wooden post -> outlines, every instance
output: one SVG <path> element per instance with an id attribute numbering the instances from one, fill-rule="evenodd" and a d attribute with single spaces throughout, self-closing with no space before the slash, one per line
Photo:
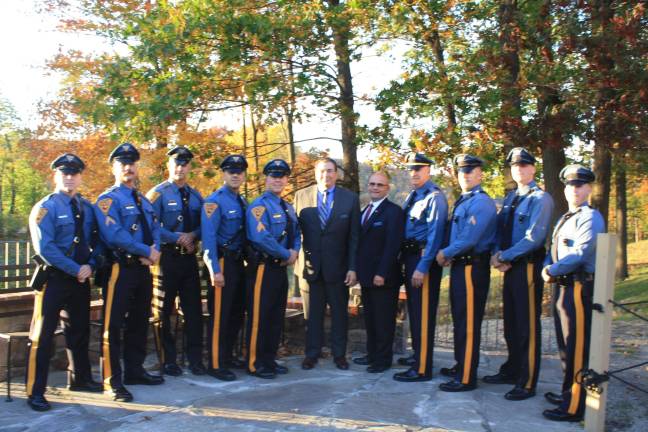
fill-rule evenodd
<path id="1" fill-rule="evenodd" d="M 613 306 L 609 301 L 614 295 L 616 248 L 617 235 L 605 233 L 597 235 L 595 279 L 593 302 L 602 306 L 602 313 L 593 309 L 592 316 L 589 368 L 600 374 L 609 370 L 609 356 L 611 340 L 611 326 Z M 605 417 L 608 382 L 601 384 L 602 392 L 599 394 L 595 392 L 587 391 L 585 418 L 585 430 L 589 432 L 605 431 Z"/>

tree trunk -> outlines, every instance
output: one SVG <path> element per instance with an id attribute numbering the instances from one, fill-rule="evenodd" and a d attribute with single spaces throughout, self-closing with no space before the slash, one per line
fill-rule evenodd
<path id="1" fill-rule="evenodd" d="M 242 129 L 243 151 L 243 155 L 248 159 L 247 150 L 247 141 L 246 118 L 246 109 L 244 104 L 241 108 L 242 108 Z M 244 192 L 247 199 L 248 196 L 248 177 L 246 174 L 244 185 Z"/>
<path id="2" fill-rule="evenodd" d="M 627 250 L 628 237 L 627 226 L 627 207 L 626 184 L 626 174 L 625 167 L 622 166 L 623 160 L 616 164 L 615 180 L 616 192 L 616 232 L 618 237 L 616 261 L 616 279 L 623 280 L 628 277 Z"/>
<path id="3" fill-rule="evenodd" d="M 506 156 L 513 147 L 524 145 L 524 133 L 521 112 L 521 101 L 520 86 L 518 81 L 520 69 L 519 54 L 519 27 L 515 19 L 518 13 L 517 0 L 501 0 L 499 10 L 498 19 L 500 30 L 499 36 L 500 58 L 502 73 L 502 78 L 499 85 L 501 92 L 501 109 L 498 127 L 503 139 L 503 156 Z M 510 173 L 510 167 L 506 166 L 504 170 L 506 190 L 511 190 L 516 187 Z"/>
<path id="4" fill-rule="evenodd" d="M 339 89 L 338 105 L 341 124 L 341 131 L 342 141 L 344 178 L 342 182 L 346 187 L 355 192 L 359 192 L 359 181 L 357 155 L 356 128 L 356 114 L 354 110 L 354 100 L 350 62 L 350 55 L 349 40 L 351 36 L 349 21 L 336 13 L 330 24 L 333 35 L 333 46 L 336 58 L 337 82 Z M 329 4 L 334 8 L 340 7 L 340 0 L 329 0 Z"/>
<path id="5" fill-rule="evenodd" d="M 563 148 L 552 146 L 546 146 L 543 150 L 543 173 L 545 185 L 545 189 L 552 197 L 554 201 L 554 209 L 552 219 L 552 226 L 556 223 L 560 216 L 567 212 L 568 208 L 564 193 L 564 185 L 559 178 L 559 173 L 566 164 L 566 158 Z"/>

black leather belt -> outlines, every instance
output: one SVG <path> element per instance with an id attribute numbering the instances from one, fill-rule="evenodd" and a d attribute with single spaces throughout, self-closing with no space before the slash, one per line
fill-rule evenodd
<path id="1" fill-rule="evenodd" d="M 129 267 L 132 266 L 145 266 L 140 261 L 139 256 L 124 252 L 120 251 L 114 252 L 115 261 L 121 265 Z"/>
<path id="2" fill-rule="evenodd" d="M 238 261 L 243 259 L 243 251 L 241 250 L 233 250 L 221 248 L 219 248 L 219 252 L 218 254 L 219 258 L 222 257 Z"/>
<path id="3" fill-rule="evenodd" d="M 521 262 L 530 263 L 542 262 L 545 258 L 546 254 L 545 248 L 542 247 L 525 255 L 512 260 L 512 263 L 517 263 Z"/>
<path id="4" fill-rule="evenodd" d="M 426 243 L 413 239 L 405 239 L 401 244 L 401 250 L 403 253 L 418 254 L 424 249 Z"/>
<path id="5" fill-rule="evenodd" d="M 566 275 L 557 276 L 555 277 L 556 281 L 559 285 L 571 285 L 574 281 L 578 281 L 582 283 L 585 282 L 590 282 L 594 280 L 594 273 L 580 272 L 571 273 Z"/>
<path id="6" fill-rule="evenodd" d="M 188 252 L 183 246 L 175 244 L 164 244 L 161 246 L 162 252 L 164 252 L 169 253 L 175 255 L 195 255 L 195 251 L 193 252 Z"/>
<path id="7" fill-rule="evenodd" d="M 471 254 L 467 254 L 459 256 L 453 258 L 453 263 L 458 264 L 469 264 L 486 262 L 489 263 L 490 261 L 490 256 L 491 256 L 489 252 L 482 252 L 484 253 Z"/>

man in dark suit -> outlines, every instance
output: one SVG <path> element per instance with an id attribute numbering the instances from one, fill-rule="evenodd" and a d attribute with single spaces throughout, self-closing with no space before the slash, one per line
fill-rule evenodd
<path id="1" fill-rule="evenodd" d="M 367 190 L 371 201 L 361 213 L 361 231 L 357 257 L 357 273 L 362 292 L 362 298 L 367 336 L 367 356 L 353 359 L 354 363 L 367 366 L 367 371 L 371 373 L 383 372 L 391 367 L 393 354 L 393 345 L 399 288 L 402 281 L 398 258 L 404 230 L 404 214 L 402 209 L 387 198 L 390 188 L 388 175 L 383 172 L 375 172 L 369 178 Z"/>
<path id="2" fill-rule="evenodd" d="M 331 348 L 336 366 L 345 371 L 349 366 L 345 356 L 347 341 L 349 287 L 356 283 L 356 255 L 360 232 L 359 204 L 358 195 L 336 184 L 338 169 L 336 162 L 329 157 L 316 161 L 315 168 L 316 185 L 298 191 L 295 196 L 294 206 L 298 216 L 303 238 L 298 265 L 294 271 L 302 273 L 309 286 L 308 319 L 307 324 L 305 357 L 301 368 L 308 370 L 314 367 L 320 354 L 323 341 L 323 327 L 326 304 L 330 305 L 332 322 L 331 335 Z"/>

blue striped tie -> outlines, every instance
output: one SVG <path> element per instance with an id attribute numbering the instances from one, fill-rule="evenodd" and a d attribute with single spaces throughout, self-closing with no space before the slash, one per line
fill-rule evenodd
<path id="1" fill-rule="evenodd" d="M 318 207 L 319 217 L 322 229 L 324 229 L 329 216 L 330 211 L 328 203 L 328 189 L 322 195 L 322 199 L 320 204 Z"/>

